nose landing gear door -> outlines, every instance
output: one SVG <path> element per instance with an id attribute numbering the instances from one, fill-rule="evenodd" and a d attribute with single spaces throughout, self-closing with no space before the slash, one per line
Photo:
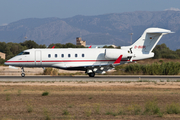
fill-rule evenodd
<path id="1" fill-rule="evenodd" d="M 39 50 L 37 51 L 35 51 L 35 65 L 37 66 L 41 66 L 42 64 L 42 58 L 41 51 Z"/>

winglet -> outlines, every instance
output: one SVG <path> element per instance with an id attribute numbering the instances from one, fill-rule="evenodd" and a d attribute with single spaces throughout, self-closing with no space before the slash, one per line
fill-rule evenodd
<path id="1" fill-rule="evenodd" d="M 122 58 L 122 56 L 121 54 L 113 64 L 119 64 Z"/>
<path id="2" fill-rule="evenodd" d="M 93 45 L 89 46 L 89 48 L 93 47 L 91 46 Z"/>
<path id="3" fill-rule="evenodd" d="M 54 49 L 56 47 L 54 46 L 51 48 Z"/>

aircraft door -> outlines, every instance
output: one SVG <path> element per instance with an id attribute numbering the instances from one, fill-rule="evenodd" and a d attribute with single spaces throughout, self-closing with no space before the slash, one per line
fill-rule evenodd
<path id="1" fill-rule="evenodd" d="M 35 66 L 41 66 L 42 64 L 42 57 L 40 49 L 39 51 L 35 51 Z"/>

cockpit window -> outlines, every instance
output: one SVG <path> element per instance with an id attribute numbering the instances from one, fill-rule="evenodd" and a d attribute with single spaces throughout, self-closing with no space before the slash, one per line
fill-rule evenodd
<path id="1" fill-rule="evenodd" d="M 29 55 L 31 53 L 27 52 L 22 52 L 17 55 Z"/>
<path id="2" fill-rule="evenodd" d="M 24 52 L 23 56 L 24 55 L 27 55 L 31 53 L 27 52 Z"/>

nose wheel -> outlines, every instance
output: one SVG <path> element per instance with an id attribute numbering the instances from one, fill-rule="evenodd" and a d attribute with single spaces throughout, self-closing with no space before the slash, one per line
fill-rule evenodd
<path id="1" fill-rule="evenodd" d="M 22 73 L 21 76 L 24 77 L 25 77 L 25 73 Z"/>
<path id="2" fill-rule="evenodd" d="M 21 76 L 24 77 L 25 77 L 25 74 L 24 67 L 21 68 L 22 71 Z"/>

